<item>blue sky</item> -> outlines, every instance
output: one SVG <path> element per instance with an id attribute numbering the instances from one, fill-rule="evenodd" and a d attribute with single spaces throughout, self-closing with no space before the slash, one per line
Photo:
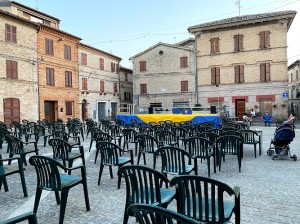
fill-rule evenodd
<path id="1" fill-rule="evenodd" d="M 82 38 L 82 42 L 90 45 L 118 56 L 123 59 L 121 65 L 131 68 L 131 63 L 127 60 L 134 55 L 159 42 L 174 43 L 192 37 L 187 31 L 187 27 L 207 22 L 240 15 L 236 0 L 142 0 L 33 0 L 15 0 L 15 1 L 53 16 L 61 20 L 60 29 Z M 300 11 L 300 0 L 240 0 L 240 11 L 241 15 L 271 12 L 273 11 L 290 10 Z M 288 56 L 289 64 L 300 58 L 300 15 L 297 15 L 288 34 Z"/>

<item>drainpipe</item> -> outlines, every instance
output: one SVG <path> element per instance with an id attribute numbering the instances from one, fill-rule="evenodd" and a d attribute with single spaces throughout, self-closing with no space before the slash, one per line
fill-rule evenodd
<path id="1" fill-rule="evenodd" d="M 194 53 L 195 72 L 195 95 L 197 105 L 199 103 L 198 90 L 198 78 L 197 63 L 197 42 L 195 37 L 195 46 L 193 51 Z"/>

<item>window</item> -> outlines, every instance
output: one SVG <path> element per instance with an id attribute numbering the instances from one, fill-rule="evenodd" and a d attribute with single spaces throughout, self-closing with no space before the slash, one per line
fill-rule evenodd
<path id="1" fill-rule="evenodd" d="M 298 70 L 296 70 L 296 80 L 298 80 L 299 79 Z"/>
<path id="2" fill-rule="evenodd" d="M 87 90 L 87 78 L 82 78 L 82 90 Z"/>
<path id="3" fill-rule="evenodd" d="M 71 46 L 69 45 L 64 45 L 64 59 L 71 60 Z"/>
<path id="4" fill-rule="evenodd" d="M 72 87 L 72 72 L 68 71 L 66 71 L 65 74 L 65 86 L 68 87 Z"/>
<path id="5" fill-rule="evenodd" d="M 139 62 L 140 64 L 140 71 L 146 71 L 146 61 L 141 61 Z"/>
<path id="6" fill-rule="evenodd" d="M 124 100 L 126 101 L 130 101 L 131 100 L 131 96 L 130 92 L 124 92 Z"/>
<path id="7" fill-rule="evenodd" d="M 67 101 L 66 104 L 66 115 L 72 115 L 73 103 L 72 101 Z"/>
<path id="8" fill-rule="evenodd" d="M 128 81 L 128 73 L 125 73 L 125 81 Z"/>
<path id="9" fill-rule="evenodd" d="M 45 41 L 45 53 L 49 55 L 54 55 L 53 46 L 53 40 L 49 39 L 46 38 Z"/>
<path id="10" fill-rule="evenodd" d="M 100 69 L 103 70 L 104 70 L 104 59 L 102 58 L 100 58 Z"/>
<path id="11" fill-rule="evenodd" d="M 181 92 L 185 92 L 188 91 L 188 81 L 181 81 Z"/>
<path id="12" fill-rule="evenodd" d="M 260 66 L 260 81 L 264 82 L 272 80 L 270 78 L 270 63 L 261 63 Z"/>
<path id="13" fill-rule="evenodd" d="M 55 85 L 54 73 L 54 69 L 52 68 L 46 68 L 46 84 L 49 85 Z"/>
<path id="14" fill-rule="evenodd" d="M 180 57 L 180 68 L 184 68 L 188 67 L 188 57 Z"/>
<path id="15" fill-rule="evenodd" d="M 219 39 L 217 36 L 216 38 L 212 38 L 210 39 L 211 45 L 211 54 L 214 54 L 219 53 Z"/>
<path id="16" fill-rule="evenodd" d="M 244 81 L 244 65 L 236 65 L 235 68 L 235 83 L 243 83 Z"/>
<path id="17" fill-rule="evenodd" d="M 147 94 L 147 84 L 140 84 L 140 93 L 143 94 Z"/>
<path id="18" fill-rule="evenodd" d="M 262 31 L 259 33 L 260 39 L 260 48 L 262 49 L 269 48 L 270 46 L 270 31 Z"/>
<path id="19" fill-rule="evenodd" d="M 8 42 L 17 43 L 16 34 L 16 30 L 17 30 L 16 26 L 8 25 L 10 24 L 5 24 L 5 41 Z"/>
<path id="20" fill-rule="evenodd" d="M 220 67 L 212 67 L 211 70 L 211 84 L 213 85 L 220 84 Z"/>
<path id="21" fill-rule="evenodd" d="M 102 79 L 100 82 L 100 92 L 104 92 L 105 90 L 104 85 L 104 81 Z"/>
<path id="22" fill-rule="evenodd" d="M 15 61 L 10 60 L 6 60 L 6 74 L 7 78 L 12 79 L 18 79 L 18 63 Z"/>
<path id="23" fill-rule="evenodd" d="M 113 90 L 114 94 L 117 94 L 118 92 L 118 83 L 114 82 L 116 83 L 113 83 Z"/>
<path id="24" fill-rule="evenodd" d="M 237 52 L 242 51 L 243 49 L 243 35 L 239 34 L 235 35 L 234 36 L 234 51 Z"/>
<path id="25" fill-rule="evenodd" d="M 294 81 L 293 80 L 293 73 L 291 73 L 290 76 L 290 82 Z"/>
<path id="26" fill-rule="evenodd" d="M 83 53 L 81 53 L 81 65 L 87 65 L 87 54 Z"/>
<path id="27" fill-rule="evenodd" d="M 118 65 L 118 64 L 113 62 L 111 62 L 111 71 L 114 73 L 118 73 L 118 68 L 119 70 Z"/>

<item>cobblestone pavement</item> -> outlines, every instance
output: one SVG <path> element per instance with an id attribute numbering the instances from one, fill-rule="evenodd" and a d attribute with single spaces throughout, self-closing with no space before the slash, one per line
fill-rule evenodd
<path id="1" fill-rule="evenodd" d="M 242 160 L 242 170 L 240 174 L 238 171 L 238 164 L 235 156 L 226 156 L 226 162 L 222 164 L 222 172 L 212 173 L 210 177 L 224 182 L 231 186 L 240 186 L 241 208 L 241 223 L 299 223 L 300 217 L 300 180 L 299 176 L 300 162 L 289 159 L 278 159 L 273 161 L 266 153 L 269 147 L 271 137 L 274 135 L 275 127 L 266 127 L 252 126 L 251 129 L 260 129 L 263 131 L 262 144 L 262 155 L 254 159 L 254 153 L 253 146 L 244 145 L 244 157 Z M 90 153 L 88 152 L 90 137 L 82 143 L 85 151 L 88 181 L 88 186 L 91 209 L 88 213 L 85 208 L 82 186 L 79 185 L 70 190 L 67 205 L 64 223 L 112 223 L 117 224 L 122 223 L 125 203 L 125 183 L 122 181 L 121 189 L 117 190 L 117 169 L 113 168 L 114 178 L 110 180 L 108 168 L 105 166 L 100 186 L 96 185 L 99 171 L 99 161 L 94 165 L 95 151 L 95 143 Z M 2 189 L 0 193 L 0 221 L 32 210 L 34 201 L 35 194 L 36 180 L 34 168 L 31 165 L 27 165 L 25 173 L 29 197 L 24 199 L 19 177 L 14 175 L 7 178 L 8 180 L 9 192 L 6 192 Z M 46 224 L 58 223 L 59 215 L 59 206 L 56 204 L 53 192 L 45 192 L 39 206 L 37 215 L 39 223 L 48 223 Z M 292 154 L 297 154 L 300 158 L 300 130 L 296 130 L 296 136 L 294 140 L 290 145 Z M 38 145 L 40 154 L 51 156 L 51 148 L 47 145 L 44 149 L 41 140 Z M 199 164 L 198 170 L 199 175 L 207 176 L 207 171 L 206 162 Z M 152 155 L 147 155 L 147 165 L 152 167 Z M 5 143 L 1 152 L 4 157 L 7 156 L 6 151 Z M 175 200 L 168 208 L 175 210 Z M 130 218 L 129 223 L 135 223 L 135 218 Z M 135 163 L 137 159 L 135 156 Z"/>

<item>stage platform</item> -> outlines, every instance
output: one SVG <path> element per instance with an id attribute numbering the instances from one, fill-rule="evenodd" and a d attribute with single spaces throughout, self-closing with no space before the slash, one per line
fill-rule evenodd
<path id="1" fill-rule="evenodd" d="M 174 122 L 189 121 L 193 122 L 195 124 L 207 122 L 215 122 L 216 124 L 220 124 L 220 119 L 219 115 L 215 114 L 138 114 L 136 115 L 117 115 L 117 119 L 119 119 L 123 121 L 127 124 L 129 124 L 130 123 L 132 119 L 134 119 L 141 123 L 145 123 L 154 122 L 158 123 L 160 121 L 170 120 Z"/>

